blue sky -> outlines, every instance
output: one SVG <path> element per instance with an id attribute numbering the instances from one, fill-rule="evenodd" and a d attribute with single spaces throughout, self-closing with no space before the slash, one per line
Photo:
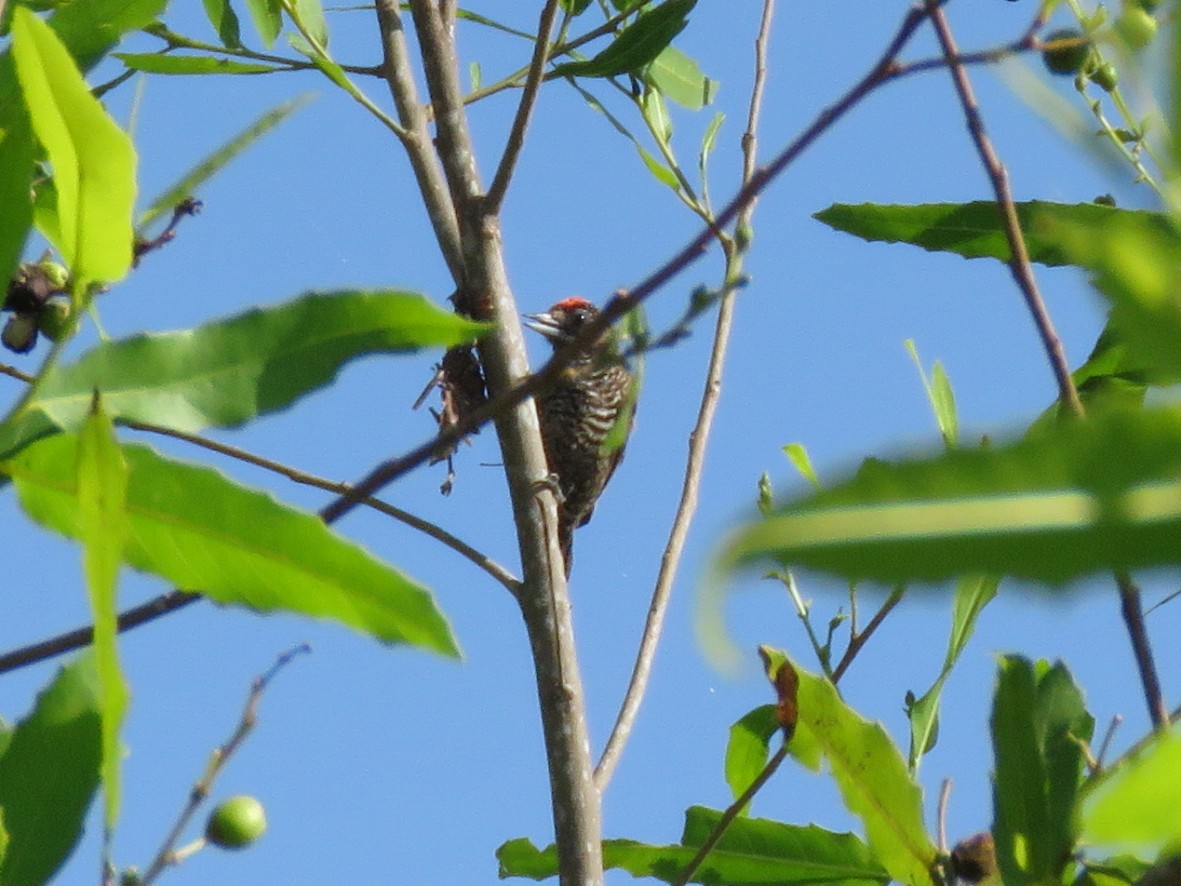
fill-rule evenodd
<path id="1" fill-rule="evenodd" d="M 756 643 L 785 647 L 808 665 L 807 641 L 783 592 L 752 574 L 738 579 L 726 614 L 750 666 L 738 676 L 720 674 L 703 657 L 692 628 L 700 579 L 721 534 L 752 511 L 758 475 L 767 470 L 781 496 L 804 488 L 780 451 L 789 441 L 806 444 L 822 478 L 835 478 L 864 458 L 938 446 L 938 434 L 903 340 L 914 339 L 926 362 L 942 360 L 955 387 L 965 438 L 1015 434 L 1054 397 L 1054 383 L 1016 289 L 1002 266 L 857 241 L 810 218 L 832 202 L 909 203 L 982 199 L 990 194 L 945 75 L 936 71 L 886 87 L 836 126 L 762 196 L 702 495 L 645 709 L 604 801 L 605 836 L 674 843 L 687 805 L 726 806 L 722 761 L 729 724 L 772 696 L 756 665 Z M 480 572 L 431 540 L 373 513 L 353 512 L 339 529 L 432 587 L 467 656 L 462 664 L 379 644 L 333 625 L 199 605 L 126 635 L 121 649 L 133 692 L 117 863 L 146 865 L 212 750 L 233 729 L 251 679 L 296 642 L 314 646 L 277 679 L 262 702 L 259 727 L 219 781 L 215 794 L 256 793 L 268 806 L 270 833 L 247 853 L 204 852 L 166 877 L 171 884 L 346 883 L 469 884 L 496 878 L 495 847 L 511 837 L 551 840 L 548 788 L 526 639 L 513 601 Z M 153 78 L 112 95 L 109 109 L 125 123 L 138 88 L 135 128 L 145 201 L 268 107 L 308 89 L 319 98 L 198 192 L 205 210 L 98 305 L 108 335 L 182 328 L 320 287 L 381 286 L 417 289 L 442 302 L 452 290 L 397 143 L 359 107 L 315 74 L 249 78 Z M 503 216 L 509 277 L 524 312 L 576 293 L 597 301 L 638 281 L 697 231 L 691 215 L 644 169 L 631 147 L 569 87 L 547 84 Z M 578 532 L 572 588 L 595 750 L 602 748 L 625 686 L 678 492 L 708 352 L 712 316 L 677 348 L 652 355 L 628 454 L 588 527 Z M 1084 689 L 1101 730 L 1114 713 L 1124 717 L 1116 748 L 1143 734 L 1147 720 L 1110 580 L 1098 579 L 1047 594 L 1006 581 L 946 689 L 940 743 L 922 764 L 929 822 L 942 777 L 955 779 L 948 824 L 952 840 L 986 827 L 991 817 L 987 726 L 996 655 L 1009 651 L 1066 660 Z M 428 414 L 409 410 L 439 356 L 367 359 L 292 410 L 216 437 L 334 480 L 357 479 L 379 460 L 420 443 L 433 429 Z M 779 4 L 760 145 L 769 157 L 862 74 L 893 32 L 907 3 Z M 1079 146 L 1064 140 L 987 69 L 972 71 L 986 122 L 1021 199 L 1084 201 L 1109 191 L 1125 206 L 1152 205 L 1126 169 L 1104 174 Z M 928 688 L 943 659 L 950 608 L 947 588 L 914 588 L 842 682 L 844 697 L 906 744 L 903 694 Z M 85 621 L 78 550 L 25 523 L 10 494 L 3 497 L 8 589 L 0 646 L 15 647 Z M 494 436 L 488 429 L 461 451 L 454 494 L 440 497 L 441 468 L 421 470 L 385 490 L 387 500 L 437 522 L 515 570 L 515 545 Z M 716 107 L 727 115 L 712 162 L 715 200 L 734 191 L 760 3 L 701 2 L 678 45 L 722 84 Z M 827 779 L 785 766 L 755 803 L 756 816 L 856 830 Z M 1073 365 L 1083 362 L 1103 321 L 1102 307 L 1077 271 L 1039 269 L 1039 279 Z M 964 47 L 993 46 L 1024 30 L 1034 3 L 950 3 L 949 17 Z M 461 24 L 463 61 L 479 60 L 486 82 L 519 64 L 529 44 Z M 353 10 L 329 15 L 337 59 L 372 64 L 379 58 L 371 12 Z M 472 108 L 480 168 L 489 177 L 516 100 L 504 94 Z M 694 286 L 718 282 L 721 260 L 709 254 L 648 303 L 655 329 L 676 318 Z M 19 718 L 58 665 L 43 664 L 0 679 L 0 713 Z M 1149 622 L 1167 695 L 1179 670 L 1177 604 L 1155 612 Z M 234 462 L 215 460 L 219 469 L 313 510 L 326 496 Z M 821 626 L 846 601 L 841 584 L 806 573 L 798 578 Z M 60 883 L 94 882 L 100 828 L 97 815 Z M 676 146 L 689 169 L 709 114 L 675 112 Z M 128 606 L 166 590 L 160 583 L 125 571 L 120 600 Z M 195 4 L 176 7 L 174 28 L 214 41 Z M 1142 577 L 1150 604 L 1174 588 L 1175 574 Z M 176 456 L 206 461 L 204 452 L 143 438 Z M 513 23 L 529 29 L 534 13 L 520 4 Z M 376 101 L 389 100 L 377 81 L 363 84 Z M 506 4 L 485 3 L 471 8 L 496 17 Z M 924 34 L 913 51 L 932 55 L 935 42 Z M 883 595 L 866 588 L 863 612 Z M 38 354 L 7 362 L 35 368 Z M 533 336 L 535 362 L 548 348 Z M 1069 80 L 1050 84 L 1069 99 Z"/>

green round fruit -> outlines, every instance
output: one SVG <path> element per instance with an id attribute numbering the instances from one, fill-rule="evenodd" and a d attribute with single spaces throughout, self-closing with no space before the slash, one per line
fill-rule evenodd
<path id="1" fill-rule="evenodd" d="M 1104 62 L 1096 67 L 1089 75 L 1091 80 L 1107 92 L 1113 91 L 1118 84 L 1118 71 L 1112 63 L 1108 62 Z"/>
<path id="2" fill-rule="evenodd" d="M 60 297 L 46 301 L 38 317 L 38 328 L 52 341 L 58 341 L 67 329 L 71 312 L 71 304 Z"/>
<path id="3" fill-rule="evenodd" d="M 1043 49 L 1042 54 L 1043 61 L 1050 72 L 1058 75 L 1071 76 L 1082 70 L 1091 56 L 1092 46 L 1084 34 L 1076 29 L 1061 29 L 1049 33 L 1041 42 L 1052 43 L 1068 40 L 1081 41 L 1065 46 Z"/>
<path id="4" fill-rule="evenodd" d="M 1134 49 L 1140 49 L 1148 45 L 1155 38 L 1158 28 L 1158 23 L 1151 13 L 1141 6 L 1126 6 L 1115 23 L 1115 31 L 1128 46 Z"/>
<path id="5" fill-rule="evenodd" d="M 237 795 L 226 800 L 213 810 L 208 820 L 205 835 L 210 843 L 226 849 L 241 849 L 251 844 L 263 835 L 267 826 L 265 811 L 261 803 L 255 797 L 244 795 Z"/>

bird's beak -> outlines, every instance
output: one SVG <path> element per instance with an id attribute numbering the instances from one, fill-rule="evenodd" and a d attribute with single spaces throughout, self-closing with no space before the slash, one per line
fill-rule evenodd
<path id="1" fill-rule="evenodd" d="M 557 340 L 563 337 L 563 332 L 554 317 L 547 312 L 532 314 L 525 314 L 526 321 L 524 325 L 551 340 Z"/>

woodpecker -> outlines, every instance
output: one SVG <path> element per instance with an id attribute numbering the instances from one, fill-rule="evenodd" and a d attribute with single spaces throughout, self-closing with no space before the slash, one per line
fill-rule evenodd
<path id="1" fill-rule="evenodd" d="M 558 486 L 559 539 L 568 578 L 572 564 L 573 530 L 590 521 L 597 501 L 623 455 L 623 444 L 608 452 L 603 444 L 624 411 L 635 408 L 631 401 L 632 375 L 620 359 L 613 332 L 609 331 L 585 349 L 565 368 L 557 384 L 537 397 L 539 418 L 548 467 Z M 581 297 L 570 297 L 556 303 L 547 312 L 526 315 L 528 327 L 544 335 L 558 351 L 599 315 L 597 307 Z"/>

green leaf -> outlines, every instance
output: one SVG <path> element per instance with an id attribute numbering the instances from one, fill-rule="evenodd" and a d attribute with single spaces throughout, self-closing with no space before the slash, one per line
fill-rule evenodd
<path id="1" fill-rule="evenodd" d="M 783 451 L 799 474 L 816 489 L 820 489 L 820 483 L 805 446 L 801 443 L 796 442 L 785 445 Z"/>
<path id="2" fill-rule="evenodd" d="M 644 66 L 655 60 L 688 23 L 687 17 L 697 0 L 667 0 L 641 14 L 632 24 L 620 31 L 610 45 L 589 60 L 569 62 L 556 66 L 554 76 L 577 77 L 610 77 L 628 73 L 639 73 Z"/>
<path id="3" fill-rule="evenodd" d="M 940 673 L 931 687 L 922 697 L 909 703 L 907 713 L 912 727 L 908 765 L 913 775 L 917 773 L 921 756 L 933 748 L 937 739 L 939 702 L 943 686 L 972 634 L 979 614 L 997 593 L 999 582 L 997 576 L 962 576 L 956 583 L 954 598 L 952 623 L 945 660 Z"/>
<path id="4" fill-rule="evenodd" d="M 699 110 L 712 103 L 717 91 L 717 82 L 705 76 L 694 60 L 672 45 L 667 47 L 656 57 L 644 72 L 643 80 L 666 98 L 688 109 Z"/>
<path id="5" fill-rule="evenodd" d="M 245 62 L 218 56 L 186 55 L 168 55 L 157 53 L 115 53 L 114 57 L 122 62 L 129 68 L 149 73 L 172 75 L 249 74 L 264 74 L 287 69 L 272 64 Z"/>
<path id="6" fill-rule="evenodd" d="M 691 883 L 724 883 L 730 886 L 766 886 L 770 884 L 811 884 L 815 886 L 867 886 L 885 883 L 890 878 L 864 843 L 853 834 L 829 832 L 814 825 L 798 826 L 768 820 L 743 818 L 732 822 Z M 721 812 L 694 806 L 686 811 L 686 822 L 681 845 L 659 846 L 628 840 L 606 840 L 603 844 L 603 865 L 609 869 L 622 869 L 636 877 L 650 877 L 665 882 L 674 882 L 721 819 Z M 506 842 L 497 850 L 501 877 L 516 876 L 539 880 L 557 875 L 557 854 L 554 846 L 539 851 L 529 840 L 522 838 Z"/>
<path id="7" fill-rule="evenodd" d="M 259 416 L 287 408 L 296 400 L 330 383 L 347 362 L 369 354 L 410 352 L 424 347 L 447 346 L 470 340 L 488 328 L 437 307 L 418 294 L 396 291 L 343 291 L 307 294 L 292 301 L 247 312 L 191 330 L 141 335 L 101 343 L 73 364 L 54 366 L 15 419 L 0 426 L 0 453 L 6 453 L 53 428 L 71 429 L 86 415 L 94 389 L 102 392 L 104 407 L 116 420 L 138 420 L 192 433 L 208 426 L 233 427 Z"/>
<path id="8" fill-rule="evenodd" d="M 293 8 L 297 22 L 318 42 L 321 48 L 328 48 L 329 36 L 321 0 L 293 0 Z"/>
<path id="9" fill-rule="evenodd" d="M 168 0 L 77 0 L 59 4 L 48 23 L 67 48 L 81 70 L 86 73 L 99 62 L 127 33 L 141 29 L 152 23 L 166 8 Z"/>
<path id="10" fill-rule="evenodd" d="M 72 851 L 81 836 L 84 819 L 100 780 L 101 734 L 97 679 L 92 657 L 87 653 L 59 671 L 52 684 L 39 695 L 33 712 L 16 726 L 11 740 L 0 761 L 0 802 L 10 843 L 0 868 L 0 881 L 6 886 L 43 886 Z"/>
<path id="11" fill-rule="evenodd" d="M 218 602 L 242 606 L 262 612 L 283 611 L 337 621 L 388 643 L 406 643 L 448 655 L 459 655 L 449 627 L 426 590 L 357 545 L 340 537 L 313 515 L 279 503 L 268 495 L 237 484 L 213 470 L 168 460 L 145 446 L 122 446 L 129 472 L 126 506 L 130 529 L 124 556 L 129 566 L 162 577 L 177 587 L 197 591 Z M 79 442 L 76 434 L 59 434 L 28 447 L 1 466 L 15 482 L 22 507 L 37 522 L 70 538 L 80 538 L 79 497 L 75 465 Z"/>
<path id="12" fill-rule="evenodd" d="M 229 0 L 203 0 L 205 11 L 208 19 L 218 34 L 223 46 L 232 49 L 241 49 L 240 28 L 238 18 L 231 5 Z"/>
<path id="13" fill-rule="evenodd" d="M 903 581 L 938 581 L 973 572 L 1015 575 L 1055 584 L 1099 570 L 1124 570 L 1181 563 L 1181 408 L 1167 407 L 1137 412 L 1105 413 L 1084 421 L 1056 425 L 1015 443 L 978 451 L 954 451 L 895 463 L 867 462 L 857 474 L 820 492 L 785 504 L 768 518 L 751 520 L 729 539 L 718 561 L 722 570 L 765 559 L 833 572 L 852 580 L 870 579 L 892 584 Z"/>
<path id="14" fill-rule="evenodd" d="M 30 187 L 34 169 L 35 147 L 30 121 L 21 101 L 16 100 L 16 77 L 11 54 L 3 52 L 0 56 L 0 204 L 4 209 L 0 214 L 0 280 L 9 281 L 15 271 L 33 222 L 33 206 Z"/>
<path id="15" fill-rule="evenodd" d="M 1106 772 L 1102 780 L 1081 806 L 1081 838 L 1089 842 L 1104 844 L 1126 844 L 1139 847 L 1176 846 L 1181 839 L 1181 808 L 1176 801 L 1181 792 L 1181 732 L 1175 730 L 1158 738 L 1133 758 Z"/>
<path id="16" fill-rule="evenodd" d="M 1019 656 L 1006 656 L 1000 662 L 991 725 L 996 764 L 993 783 L 994 803 L 993 833 L 1000 872 L 1006 886 L 1061 882 L 1062 869 L 1070 862 L 1075 842 L 1073 814 L 1084 761 L 1081 743 L 1089 741 L 1094 724 L 1067 669 L 1061 664 L 1033 663 Z"/>
<path id="17" fill-rule="evenodd" d="M 950 252 L 968 258 L 988 257 L 1008 262 L 1010 252 L 996 203 L 991 200 L 957 204 L 887 205 L 873 204 L 835 204 L 813 216 L 833 228 L 868 240 L 913 244 L 930 251 Z M 1091 203 L 1075 204 L 1030 201 L 1015 204 L 1031 261 L 1056 267 L 1076 263 L 1076 259 L 1065 252 L 1057 236 L 1050 236 L 1052 224 L 1071 223 L 1090 229 L 1100 230 L 1117 218 L 1138 218 L 1151 227 L 1168 228 L 1167 216 L 1157 213 L 1128 210 Z"/>
<path id="18" fill-rule="evenodd" d="M 1124 359 L 1144 367 L 1149 377 L 1169 382 L 1181 381 L 1181 301 L 1177 296 L 1181 283 L 1181 232 L 1149 213 L 1124 213 L 1110 218 L 1098 229 L 1077 222 L 1063 221 L 1047 226 L 1048 234 L 1055 238 L 1070 261 L 1092 271 L 1095 284 L 1112 304 L 1109 325 L 1112 339 L 1124 345 L 1130 353 Z"/>
<path id="19" fill-rule="evenodd" d="M 652 155 L 621 122 L 592 95 L 572 81 L 573 86 L 583 97 L 592 108 L 602 113 L 616 130 L 631 142 L 639 154 L 643 162 L 655 179 L 676 191 L 680 191 L 680 183 L 675 173 Z"/>
<path id="20" fill-rule="evenodd" d="M 820 748 L 829 765 L 847 808 L 862 820 L 870 849 L 893 879 L 914 886 L 936 883 L 933 873 L 936 860 L 936 849 L 923 827 L 921 790 L 910 776 L 901 754 L 880 724 L 867 721 L 841 700 L 834 686 L 828 680 L 795 666 L 799 677 L 797 735 L 810 736 Z"/>
<path id="21" fill-rule="evenodd" d="M 583 13 L 589 7 L 591 0 L 560 0 L 560 5 L 563 11 L 573 16 L 577 16 Z"/>
<path id="22" fill-rule="evenodd" d="M 121 794 L 120 767 L 122 756 L 120 731 L 129 702 L 129 692 L 119 663 L 117 643 L 117 595 L 118 575 L 128 531 L 126 508 L 127 466 L 118 447 L 110 418 L 96 409 L 86 420 L 79 434 L 77 451 L 78 527 L 83 550 L 83 566 L 94 624 L 93 642 L 102 721 L 102 761 L 100 769 L 104 788 L 105 809 L 104 826 L 113 831 L 118 818 Z"/>
<path id="23" fill-rule="evenodd" d="M 282 28 L 282 8 L 279 0 L 245 0 L 256 28 L 265 47 L 270 49 Z"/>
<path id="24" fill-rule="evenodd" d="M 733 724 L 730 730 L 725 759 L 725 778 L 735 799 L 741 796 L 750 786 L 766 765 L 769 755 L 771 737 L 781 732 L 774 705 L 764 705 L 751 711 Z M 744 808 L 743 815 L 747 814 L 749 810 Z"/>
<path id="25" fill-rule="evenodd" d="M 14 10 L 12 52 L 33 130 L 53 167 L 62 240 L 56 244 L 81 291 L 92 282 L 108 282 L 120 279 L 130 267 L 132 256 L 131 216 L 135 192 L 135 154 L 130 141 L 91 94 L 68 51 L 52 30 L 33 13 L 21 8 Z"/>
<path id="26" fill-rule="evenodd" d="M 954 447 L 958 440 L 958 420 L 954 396 L 949 380 L 941 363 L 937 361 L 933 364 L 931 378 L 927 376 L 913 340 L 908 339 L 904 344 L 918 371 L 944 441 L 950 447 Z"/>
<path id="27" fill-rule="evenodd" d="M 137 226 L 141 231 L 155 220 L 166 213 L 170 213 L 177 204 L 194 193 L 196 189 L 250 146 L 289 116 L 309 103 L 313 97 L 313 93 L 304 93 L 265 112 L 244 129 L 214 150 L 152 201 L 139 218 Z"/>

